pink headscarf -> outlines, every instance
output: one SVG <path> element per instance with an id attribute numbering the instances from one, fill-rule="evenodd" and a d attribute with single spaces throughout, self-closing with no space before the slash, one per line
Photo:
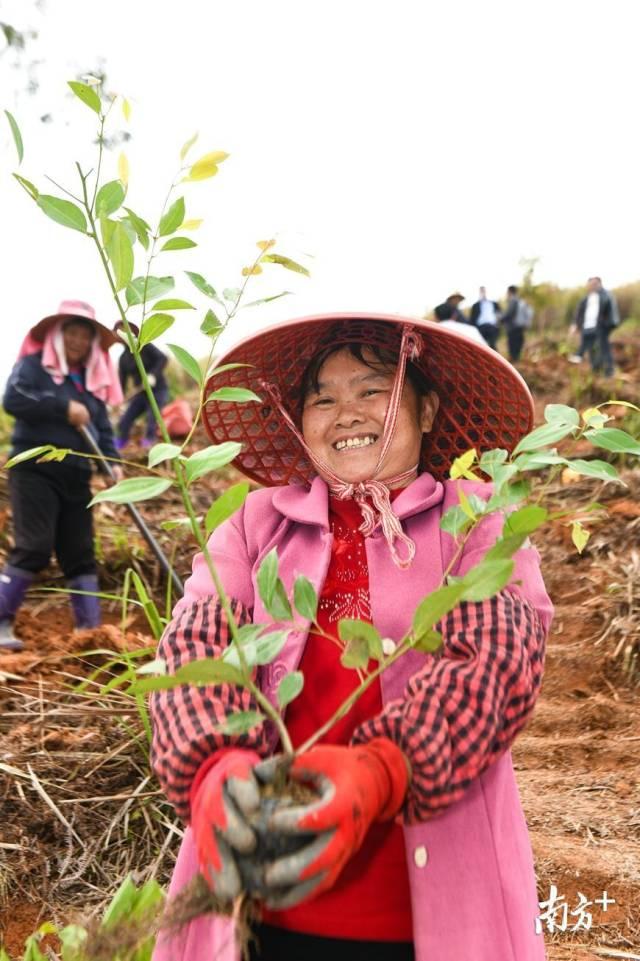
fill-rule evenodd
<path id="1" fill-rule="evenodd" d="M 110 355 L 100 345 L 100 338 L 95 333 L 92 341 L 89 356 L 85 364 L 86 370 L 85 385 L 87 391 L 105 403 L 111 405 L 116 405 L 122 402 L 123 396 L 117 372 Z M 57 385 L 62 384 L 69 372 L 64 345 L 62 327 L 71 318 L 63 318 L 47 330 L 43 342 L 38 341 L 29 332 L 23 342 L 17 359 L 42 351 L 42 365 Z"/>

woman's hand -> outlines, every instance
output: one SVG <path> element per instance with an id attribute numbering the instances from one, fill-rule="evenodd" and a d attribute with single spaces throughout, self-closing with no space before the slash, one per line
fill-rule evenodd
<path id="1" fill-rule="evenodd" d="M 67 409 L 67 419 L 72 426 L 77 427 L 87 426 L 90 422 L 90 414 L 88 408 L 80 402 L 74 400 L 70 400 Z"/>
<path id="2" fill-rule="evenodd" d="M 364 745 L 349 747 L 326 745 L 317 746 L 294 760 L 289 773 L 291 779 L 312 786 L 319 793 L 319 800 L 305 806 L 276 809 L 269 822 L 270 829 L 288 835 L 313 832 L 318 836 L 298 852 L 275 861 L 265 868 L 265 882 L 275 893 L 265 899 L 266 907 L 277 910 L 293 906 L 332 887 L 346 863 L 360 847 L 370 826 L 374 821 L 391 819 L 402 805 L 410 780 L 410 769 L 404 754 L 393 742 L 385 738 L 377 738 Z M 276 769 L 276 758 L 257 765 L 255 773 L 259 780 L 266 782 L 271 780 Z"/>
<path id="3" fill-rule="evenodd" d="M 241 893 L 242 883 L 233 853 L 249 854 L 256 848 L 256 836 L 243 816 L 258 810 L 260 803 L 259 785 L 253 775 L 254 765 L 261 760 L 258 754 L 250 750 L 233 749 L 222 754 L 220 758 L 207 772 L 196 790 L 191 807 L 191 823 L 201 871 L 216 895 L 224 901 L 231 901 Z"/>
<path id="4" fill-rule="evenodd" d="M 124 479 L 124 473 L 123 469 L 120 465 L 116 464 L 111 464 L 111 466 L 113 477 L 113 482 L 118 483 Z"/>

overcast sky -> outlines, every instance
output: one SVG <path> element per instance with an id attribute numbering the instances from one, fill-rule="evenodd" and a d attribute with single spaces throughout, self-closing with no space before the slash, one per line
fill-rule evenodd
<path id="1" fill-rule="evenodd" d="M 25 140 L 25 158 L 19 171 L 45 192 L 58 193 L 44 175 L 75 189 L 73 161 L 94 164 L 95 115 L 66 92 L 65 80 L 104 61 L 109 87 L 131 101 L 128 205 L 155 223 L 185 139 L 200 131 L 193 157 L 217 148 L 230 152 L 217 178 L 185 187 L 188 218 L 204 217 L 194 250 L 163 254 L 153 272 L 199 271 L 218 288 L 237 286 L 240 268 L 254 256 L 256 240 L 277 236 L 278 249 L 310 266 L 310 280 L 273 267 L 254 287 L 255 297 L 290 288 L 296 295 L 243 314 L 235 335 L 281 318 L 334 309 L 367 309 L 420 315 L 458 287 L 471 304 L 481 283 L 496 297 L 521 276 L 520 257 L 539 256 L 538 278 L 574 286 L 596 272 L 611 286 L 638 278 L 638 5 L 624 0 L 460 0 L 441 4 L 424 0 L 270 0 L 182 0 L 178 2 L 47 0 L 41 13 L 25 0 L 0 0 L 0 19 L 39 30 L 28 52 L 43 61 L 35 72 L 42 86 L 35 97 L 23 93 L 25 79 L 0 56 L 1 105 L 16 114 Z M 0 134 L 0 207 L 2 214 L 2 340 L 0 382 L 6 377 L 26 329 L 68 297 L 90 300 L 109 324 L 115 319 L 105 280 L 90 241 L 49 221 L 9 177 L 17 169 L 14 145 L 3 116 Z M 207 343 L 197 332 L 200 314 L 181 315 L 169 338 L 203 354 Z M 104 161 L 107 179 L 116 177 L 117 148 Z M 185 280 L 177 291 L 205 306 Z M 127 127 L 117 107 L 115 128 Z"/>

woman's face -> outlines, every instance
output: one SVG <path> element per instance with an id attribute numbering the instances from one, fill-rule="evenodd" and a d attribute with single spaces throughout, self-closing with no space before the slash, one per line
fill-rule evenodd
<path id="1" fill-rule="evenodd" d="M 311 390 L 305 398 L 302 416 L 302 431 L 305 441 L 315 456 L 323 460 L 341 480 L 351 484 L 372 479 L 381 450 L 384 421 L 395 377 L 395 370 L 379 366 L 374 354 L 365 348 L 362 356 L 375 365 L 375 369 L 361 362 L 346 348 L 331 355 L 320 368 L 318 375 L 318 391 Z M 414 467 L 419 461 L 423 433 L 430 432 L 440 399 L 433 393 L 419 398 L 412 384 L 405 382 L 392 442 L 377 480 L 384 480 Z"/>
<path id="2" fill-rule="evenodd" d="M 93 338 L 93 333 L 90 327 L 85 324 L 72 322 L 65 325 L 62 332 L 63 336 L 63 341 L 67 363 L 71 366 L 81 364 L 88 358 Z"/>

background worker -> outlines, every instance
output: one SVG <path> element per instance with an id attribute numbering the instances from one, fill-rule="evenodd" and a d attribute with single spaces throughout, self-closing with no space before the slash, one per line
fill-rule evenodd
<path id="1" fill-rule="evenodd" d="M 613 295 L 603 287 L 601 277 L 589 277 L 587 284 L 587 293 L 579 302 L 570 331 L 572 334 L 580 330 L 581 338 L 580 346 L 576 354 L 569 356 L 569 362 L 579 363 L 584 359 L 584 354 L 588 353 L 593 372 L 603 371 L 604 375 L 608 377 L 614 374 L 614 366 L 609 339 L 611 332 L 619 323 L 619 314 L 617 304 Z"/>
<path id="2" fill-rule="evenodd" d="M 126 394 L 130 379 L 137 391 L 129 398 L 126 410 L 118 422 L 116 434 L 116 446 L 120 451 L 127 445 L 134 422 L 142 416 L 146 416 L 145 433 L 141 443 L 143 447 L 151 447 L 156 441 L 157 427 L 155 418 L 142 384 L 142 380 L 133 354 L 121 333 L 124 349 L 119 359 L 118 370 L 122 391 Z M 155 398 L 160 409 L 168 402 L 169 393 L 164 373 L 168 357 L 153 344 L 146 344 L 141 349 L 140 356 Z M 120 321 L 113 327 L 116 332 L 123 332 L 124 324 Z M 135 336 L 139 336 L 139 328 L 130 322 L 130 327 Z"/>
<path id="3" fill-rule="evenodd" d="M 105 456 L 118 458 L 106 405 L 119 403 L 122 397 L 116 373 L 108 355 L 108 348 L 117 341 L 111 331 L 96 321 L 93 307 L 81 301 L 62 301 L 57 314 L 46 317 L 31 329 L 23 344 L 20 355 L 8 381 L 3 402 L 6 411 L 15 418 L 10 457 L 44 444 L 79 451 L 88 451 L 80 429 L 89 429 Z M 94 552 L 92 515 L 88 507 L 91 497 L 91 459 L 69 455 L 63 461 L 38 462 L 31 458 L 9 469 L 9 487 L 15 543 L 0 579 L 0 650 L 21 650 L 23 645 L 12 631 L 12 622 L 30 583 L 47 565 L 54 551 L 71 590 L 88 593 L 70 594 L 76 628 L 96 627 L 101 621 L 98 587 Z M 117 480 L 122 476 L 121 468 L 114 466 Z"/>

